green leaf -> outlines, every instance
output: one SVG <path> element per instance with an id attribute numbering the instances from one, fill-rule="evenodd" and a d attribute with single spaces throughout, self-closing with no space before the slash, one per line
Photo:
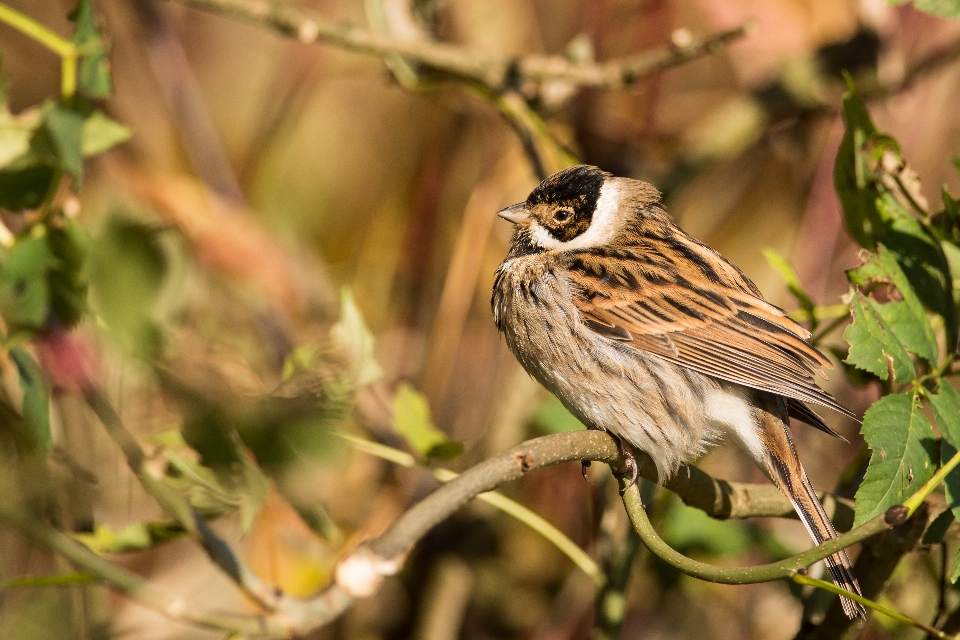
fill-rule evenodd
<path id="1" fill-rule="evenodd" d="M 78 83 L 81 91 L 92 98 L 103 98 L 108 96 L 113 92 L 109 63 L 106 50 L 99 30 L 96 23 L 91 0 L 81 0 L 69 17 L 77 24 L 71 41 L 85 53 L 80 61 L 78 72 Z"/>
<path id="2" fill-rule="evenodd" d="M 82 181 L 83 173 L 83 164 L 82 143 L 85 114 L 78 109 L 62 102 L 52 103 L 45 104 L 41 111 L 44 125 L 51 139 L 58 158 L 64 171 L 74 177 L 78 182 Z"/>
<path id="3" fill-rule="evenodd" d="M 718 520 L 710 517 L 700 509 L 690 507 L 674 501 L 666 515 L 662 530 L 662 537 L 670 546 L 684 554 L 697 553 L 705 553 L 712 556 L 736 556 L 745 552 L 751 547 L 751 538 L 747 529 L 743 522 L 728 520 Z"/>
<path id="4" fill-rule="evenodd" d="M 834 185 L 842 206 L 845 224 L 850 234 L 862 247 L 872 250 L 875 244 L 875 238 L 884 225 L 876 206 L 880 193 L 873 181 L 870 170 L 861 152 L 868 139 L 878 132 L 852 83 L 848 80 L 848 92 L 844 95 L 842 108 L 845 131 L 836 157 L 834 169 Z"/>
<path id="5" fill-rule="evenodd" d="M 354 385 L 358 387 L 367 385 L 382 376 L 382 370 L 374 356 L 374 338 L 366 324 L 349 288 L 341 289 L 341 317 L 331 330 L 331 341 L 346 360 L 351 371 Z"/>
<path id="6" fill-rule="evenodd" d="M 131 137 L 132 131 L 127 127 L 109 118 L 101 110 L 94 110 L 84 121 L 82 135 L 82 142 L 81 147 L 83 156 L 87 157 L 99 154 L 125 141 Z"/>
<path id="7" fill-rule="evenodd" d="M 854 292 L 850 300 L 853 322 L 844 330 L 843 338 L 850 346 L 849 354 L 844 362 L 863 370 L 871 372 L 882 380 L 888 379 L 891 369 L 895 381 L 900 383 L 910 381 L 915 375 L 915 369 L 912 361 L 895 334 L 874 309 L 877 305 L 858 292 Z"/>
<path id="8" fill-rule="evenodd" d="M 56 164 L 48 159 L 34 154 L 28 154 L 19 158 L 15 161 L 0 169 L 0 206 L 11 211 L 18 211 L 35 208 L 41 205 L 50 190 L 52 182 L 57 176 Z"/>
<path id="9" fill-rule="evenodd" d="M 872 452 L 867 471 L 856 495 L 854 527 L 864 523 L 894 505 L 899 504 L 932 477 L 936 467 L 936 450 L 933 428 L 922 413 L 917 391 L 909 395 L 897 394 L 885 396 L 872 405 L 865 414 L 861 431 Z"/>
<path id="10" fill-rule="evenodd" d="M 58 226 L 50 228 L 48 232 L 48 240 L 50 249 L 54 258 L 48 277 L 50 289 L 50 304 L 53 314 L 64 327 L 69 328 L 76 324 L 87 310 L 89 241 L 84 232 L 72 218 L 63 215 Z"/>
<path id="11" fill-rule="evenodd" d="M 570 413 L 556 397 L 550 396 L 540 407 L 533 421 L 540 431 L 547 434 L 581 430 L 585 427 L 577 418 Z"/>
<path id="12" fill-rule="evenodd" d="M 762 252 L 769 265 L 775 269 L 783 279 L 788 289 L 797 301 L 800 307 L 808 316 L 812 324 L 817 323 L 814 314 L 815 304 L 803 288 L 800 282 L 799 277 L 794 268 L 787 259 L 774 249 L 768 248 Z"/>
<path id="13" fill-rule="evenodd" d="M 19 347 L 13 347 L 9 352 L 17 368 L 20 386 L 23 393 L 21 411 L 27 438 L 31 446 L 43 450 L 49 450 L 51 445 L 49 391 L 40 366 L 29 353 Z"/>
<path id="14" fill-rule="evenodd" d="M 955 584 L 960 578 L 960 553 L 954 558 L 949 575 L 950 582 Z"/>
<path id="15" fill-rule="evenodd" d="M 938 544 L 942 542 L 947 531 L 950 526 L 955 520 L 955 515 L 951 509 L 944 509 L 928 527 L 923 536 L 922 541 L 923 545 Z"/>
<path id="16" fill-rule="evenodd" d="M 960 0 L 914 0 L 914 6 L 917 10 L 939 17 L 956 19 L 960 18 Z M 902 4 L 907 0 L 888 0 L 888 4 Z"/>
<path id="17" fill-rule="evenodd" d="M 17 115 L 13 115 L 0 106 L 0 168 L 4 167 L 30 150 L 30 143 L 34 132 L 41 123 L 40 112 L 34 108 Z"/>
<path id="18" fill-rule="evenodd" d="M 885 194 L 877 203 L 888 223 L 883 235 L 878 239 L 894 254 L 917 295 L 926 308 L 939 314 L 944 318 L 948 342 L 955 345 L 957 337 L 957 312 L 953 299 L 953 282 L 949 264 L 940 243 L 890 194 Z"/>
<path id="19" fill-rule="evenodd" d="M 960 447 L 960 393 L 947 382 L 943 380 L 936 394 L 927 394 L 931 404 L 936 422 L 942 437 L 940 452 L 942 465 L 949 461 L 957 452 Z M 956 467 L 943 479 L 947 501 L 955 516 L 960 517 L 960 467 Z"/>
<path id="20" fill-rule="evenodd" d="M 0 310 L 11 334 L 20 330 L 39 330 L 46 322 L 49 311 L 49 287 L 46 275 L 51 261 L 51 256 L 46 236 L 21 238 L 3 259 L 0 265 Z"/>
<path id="21" fill-rule="evenodd" d="M 152 310 L 166 274 L 166 256 L 158 241 L 155 231 L 139 223 L 114 217 L 107 225 L 105 231 L 93 246 L 92 261 L 92 276 L 102 317 L 121 344 L 134 353 L 146 354 L 158 346 L 159 336 L 152 317 Z"/>
<path id="22" fill-rule="evenodd" d="M 446 435 L 434 426 L 431 419 L 429 405 L 425 397 L 408 384 L 403 382 L 398 388 L 393 398 L 392 405 L 395 431 L 404 438 L 413 450 L 428 458 L 447 459 L 461 455 L 463 450 L 461 444 L 448 439 Z"/>
<path id="23" fill-rule="evenodd" d="M 925 309 L 904 272 L 900 267 L 895 256 L 880 244 L 876 257 L 882 274 L 896 286 L 903 298 L 903 302 L 896 302 L 883 305 L 876 304 L 875 309 L 891 328 L 905 348 L 925 359 L 933 366 L 937 366 L 939 350 L 935 335 Z"/>

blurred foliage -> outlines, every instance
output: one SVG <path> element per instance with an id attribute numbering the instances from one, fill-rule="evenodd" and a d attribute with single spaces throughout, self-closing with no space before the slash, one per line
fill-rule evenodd
<path id="1" fill-rule="evenodd" d="M 528 52 L 566 52 L 572 60 L 610 59 L 686 38 L 756 18 L 757 33 L 726 52 L 647 79 L 626 91 L 578 91 L 560 81 L 518 90 L 522 118 L 505 127 L 506 100 L 447 81 L 429 82 L 399 54 L 376 62 L 331 49 L 301 46 L 166 2 L 152 7 L 162 19 L 148 20 L 130 5 L 71 1 L 19 6 L 48 28 L 29 37 L 2 24 L 0 96 L 0 306 L 4 351 L 0 366 L 0 479 L 32 513 L 103 555 L 132 554 L 123 562 L 168 589 L 224 610 L 248 606 L 186 538 L 187 531 L 137 481 L 147 476 L 221 530 L 258 575 L 292 593 L 310 595 L 327 583 L 338 555 L 379 532 L 435 485 L 421 469 L 387 465 L 332 438 L 332 427 L 409 451 L 425 464 L 467 467 L 532 435 L 583 428 L 560 402 L 537 389 L 502 346 L 487 312 L 492 271 L 505 253 L 509 230 L 492 221 L 495 210 L 522 199 L 535 183 L 531 148 L 550 171 L 561 168 L 566 144 L 588 163 L 658 184 L 683 227 L 734 259 L 774 302 L 788 300 L 819 341 L 842 357 L 848 382 L 833 380 L 829 389 L 863 416 L 862 447 L 851 422 L 830 419 L 852 446 L 798 429 L 794 436 L 817 487 L 828 488 L 845 466 L 858 524 L 911 495 L 960 451 L 960 396 L 950 381 L 957 369 L 960 224 L 956 151 L 960 66 L 942 44 L 960 40 L 957 25 L 922 14 L 957 18 L 957 2 L 922 1 L 869 12 L 863 3 L 782 0 L 750 6 L 730 1 L 694 3 L 491 1 L 320 3 L 325 15 L 367 22 L 371 30 L 406 39 L 435 38 L 510 59 Z M 594 583 L 543 537 L 484 505 L 471 505 L 436 529 L 376 597 L 358 603 L 321 638 L 586 638 L 595 623 Z M 729 588 L 684 579 L 640 553 L 617 600 L 623 637 L 811 638 L 829 603 L 779 583 Z M 1 637 L 207 637 L 138 609 L 3 530 Z M 960 626 L 960 547 L 960 470 L 953 469 L 930 499 L 938 507 L 920 546 L 882 580 L 884 602 L 955 634 Z M 592 472 L 590 486 L 570 467 L 543 469 L 508 491 L 613 572 L 625 519 L 607 475 Z M 807 543 L 798 523 L 719 522 L 675 500 L 658 498 L 651 512 L 665 539 L 677 549 L 715 563 L 745 564 L 777 558 Z M 248 203 L 187 176 L 215 174 L 217 160 L 201 152 L 191 98 L 203 105 Z M 133 472 L 85 403 L 94 390 L 110 400 L 143 451 L 145 469 Z M 758 479 L 752 463 L 725 448 L 702 463 L 720 478 Z M 910 629 L 878 619 L 867 622 L 867 637 L 914 638 Z M 442 620 L 448 635 L 429 635 Z"/>

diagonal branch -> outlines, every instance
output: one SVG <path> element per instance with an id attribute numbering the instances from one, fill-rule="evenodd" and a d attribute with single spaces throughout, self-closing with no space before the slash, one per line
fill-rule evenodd
<path id="1" fill-rule="evenodd" d="M 679 46 L 653 50 L 600 63 L 577 63 L 560 56 L 531 54 L 512 60 L 492 58 L 481 53 L 450 44 L 400 38 L 381 33 L 375 33 L 343 22 L 331 20 L 287 2 L 268 0 L 175 0 L 182 4 L 239 18 L 305 43 L 323 42 L 361 53 L 383 56 L 398 54 L 411 61 L 452 76 L 476 81 L 496 90 L 527 81 L 534 82 L 563 81 L 581 87 L 616 89 L 629 87 L 642 78 L 717 52 L 746 35 L 752 28 L 752 22 Z"/>

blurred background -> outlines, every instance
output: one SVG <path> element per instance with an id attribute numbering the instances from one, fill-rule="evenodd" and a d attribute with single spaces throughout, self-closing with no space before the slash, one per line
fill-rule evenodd
<path id="1" fill-rule="evenodd" d="M 341 289 L 347 286 L 371 334 L 382 377 L 323 416 L 322 424 L 404 447 L 393 429 L 397 387 L 407 382 L 426 397 L 433 423 L 465 451 L 445 464 L 459 471 L 531 437 L 574 427 L 571 417 L 523 372 L 496 332 L 489 309 L 493 272 L 508 250 L 510 225 L 493 214 L 525 197 L 539 179 L 513 128 L 494 106 L 460 82 L 403 83 L 379 58 L 280 37 L 255 25 L 170 2 L 96 2 L 111 54 L 116 93 L 103 108 L 134 131 L 130 140 L 92 163 L 81 196 L 80 220 L 93 238 L 95 301 L 114 285 L 136 297 L 139 280 L 115 282 L 109 250 L 121 228 L 150 228 L 157 291 L 146 312 L 162 346 L 158 364 L 88 320 L 78 330 L 105 390 L 144 445 L 217 467 L 206 429 L 228 410 L 243 411 L 243 398 L 289 397 L 290 367 L 323 378 L 330 328 L 341 315 Z M 563 87 L 542 105 L 550 128 L 583 162 L 655 184 L 680 225 L 743 268 L 771 301 L 790 310 L 796 306 L 761 251 L 771 247 L 791 261 L 817 304 L 836 304 L 847 288 L 844 270 L 858 264 L 857 248 L 844 229 L 831 171 L 843 128 L 839 113 L 845 69 L 857 80 L 879 129 L 894 135 L 932 203 L 944 184 L 960 192 L 960 177 L 949 161 L 960 149 L 960 63 L 953 62 L 960 24 L 875 0 L 420 0 L 308 0 L 299 4 L 334 20 L 434 37 L 495 57 L 564 52 L 605 60 L 755 22 L 752 32 L 728 48 L 616 91 Z M 596 588 L 559 550 L 525 526 L 485 505 L 472 504 L 429 534 L 401 573 L 316 638 L 584 638 L 591 632 Z M 310 420 L 289 433 L 275 423 L 245 441 L 266 473 L 263 480 L 231 487 L 237 500 L 214 525 L 264 577 L 301 596 L 325 586 L 336 558 L 361 540 L 380 534 L 401 511 L 437 486 L 426 472 L 391 465 L 312 431 L 323 429 Z M 800 630 L 806 595 L 782 582 L 742 587 L 712 585 L 681 576 L 641 551 L 633 564 L 621 637 L 788 639 Z M 58 521 L 110 548 L 130 524 L 163 518 L 83 402 L 66 390 L 53 402 Z M 214 638 L 221 635 L 171 622 L 99 586 L 16 589 L 0 592 L 0 637 Z M 544 469 L 505 489 L 598 558 L 608 554 L 624 521 L 608 471 L 595 465 L 588 485 L 572 463 Z M 662 492 L 653 511 L 658 527 L 676 548 L 716 563 L 758 564 L 808 547 L 808 537 L 797 521 L 714 522 Z M 210 607 L 251 608 L 189 540 L 174 540 L 114 557 L 159 587 Z M 0 54 L 12 111 L 19 112 L 59 92 L 59 60 L 36 43 L 0 25 Z M 826 415 L 849 445 L 800 425 L 793 434 L 814 486 L 833 491 L 863 448 L 856 422 Z M 937 587 L 927 558 L 902 565 L 886 595 L 904 612 L 924 620 L 935 614 Z M 0 560 L 5 576 L 65 569 L 67 565 L 8 531 L 0 531 Z M 730 480 L 765 482 L 759 470 L 733 447 L 720 447 L 700 462 L 705 471 Z M 70 1 L 13 0 L 9 4 L 61 34 L 70 34 Z M 824 386 L 860 415 L 878 391 L 848 384 L 839 369 Z M 860 638 L 918 638 L 920 632 L 874 618 Z M 548 173 L 564 167 L 560 158 L 544 153 Z M 843 347 L 839 326 L 822 344 Z"/>

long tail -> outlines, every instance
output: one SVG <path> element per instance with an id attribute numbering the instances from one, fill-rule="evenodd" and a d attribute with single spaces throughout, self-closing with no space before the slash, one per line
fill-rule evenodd
<path id="1" fill-rule="evenodd" d="M 755 433 L 763 445 L 763 453 L 758 456 L 754 453 L 758 463 L 772 481 L 791 502 L 814 542 L 818 544 L 837 537 L 836 530 L 823 508 L 799 460 L 788 428 L 786 404 L 781 397 L 759 393 L 760 401 L 753 411 Z M 852 564 L 845 550 L 841 550 L 825 559 L 833 580 L 837 585 L 858 595 L 862 595 Z M 841 596 L 841 604 L 846 615 L 851 618 L 865 618 L 865 610 L 859 603 Z"/>

